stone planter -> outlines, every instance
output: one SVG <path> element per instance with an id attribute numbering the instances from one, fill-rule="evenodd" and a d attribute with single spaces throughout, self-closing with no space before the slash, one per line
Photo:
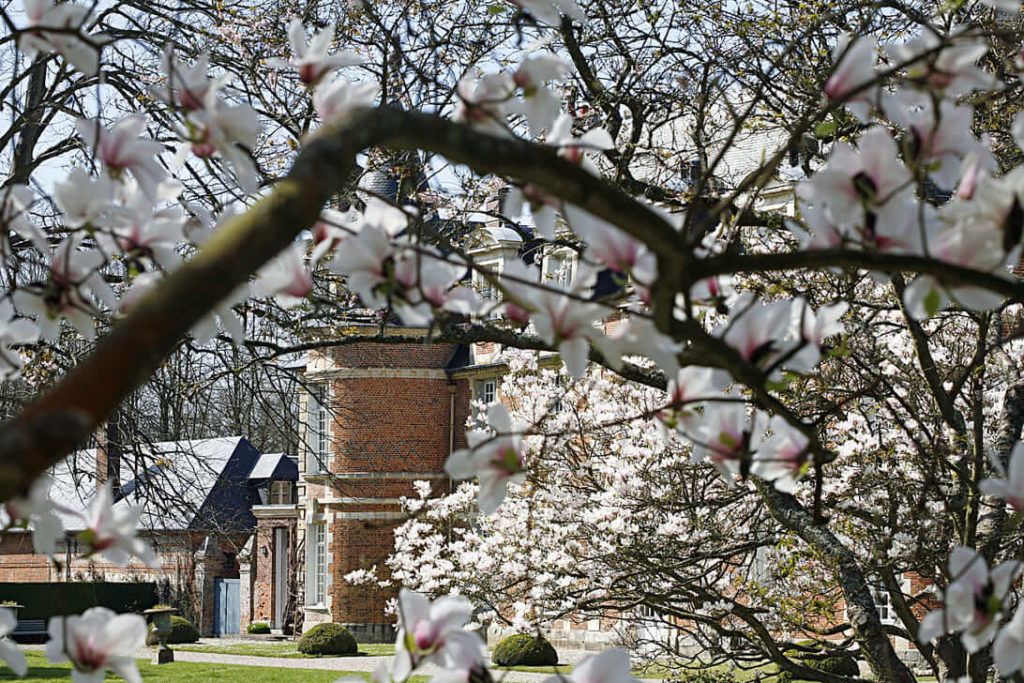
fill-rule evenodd
<path id="1" fill-rule="evenodd" d="M 157 608 L 145 610 L 144 614 L 150 617 L 158 640 L 158 648 L 152 659 L 152 664 L 160 664 L 169 663 L 174 661 L 174 654 L 172 649 L 168 646 L 166 641 L 171 631 L 171 616 L 179 611 L 174 608 Z"/>

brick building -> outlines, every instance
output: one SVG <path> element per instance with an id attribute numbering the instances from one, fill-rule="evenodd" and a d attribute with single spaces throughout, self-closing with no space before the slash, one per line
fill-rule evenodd
<path id="1" fill-rule="evenodd" d="M 293 488 L 298 471 L 293 460 L 282 455 L 263 455 L 242 436 L 186 442 L 159 443 L 131 449 L 129 454 L 101 442 L 100 448 L 76 452 L 52 471 L 51 498 L 61 506 L 66 538 L 60 549 L 59 566 L 45 556 L 34 553 L 29 533 L 13 529 L 0 535 L 0 583 L 39 582 L 155 582 L 162 599 L 171 601 L 193 620 L 203 635 L 238 632 L 239 620 L 218 612 L 217 595 L 223 593 L 221 608 L 237 595 L 239 572 L 238 554 L 257 526 L 253 511 L 265 503 L 277 476 Z M 153 569 L 133 559 L 121 569 L 99 557 L 82 558 L 76 535 L 81 530 L 94 492 L 110 480 L 120 505 L 142 505 L 139 534 L 157 551 L 161 566 Z"/>

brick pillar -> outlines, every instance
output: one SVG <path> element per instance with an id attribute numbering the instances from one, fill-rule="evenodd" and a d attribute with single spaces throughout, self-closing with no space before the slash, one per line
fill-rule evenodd
<path id="1" fill-rule="evenodd" d="M 243 633 L 253 621 L 253 603 L 255 588 L 254 579 L 256 578 L 253 569 L 253 554 L 255 547 L 255 535 L 250 537 L 238 556 L 240 587 L 240 625 Z"/>

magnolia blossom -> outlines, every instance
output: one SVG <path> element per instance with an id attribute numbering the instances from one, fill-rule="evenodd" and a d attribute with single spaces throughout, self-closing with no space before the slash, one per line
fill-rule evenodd
<path id="1" fill-rule="evenodd" d="M 208 95 L 212 91 L 217 92 L 230 78 L 228 74 L 212 80 L 209 76 L 209 54 L 203 53 L 197 58 L 195 64 L 190 66 L 175 57 L 172 50 L 168 48 L 163 53 L 163 68 L 167 81 L 167 88 L 153 88 L 154 95 L 163 101 L 187 111 L 194 111 L 204 108 L 209 101 Z"/>
<path id="2" fill-rule="evenodd" d="M 542 53 L 526 57 L 513 75 L 513 83 L 522 89 L 523 99 L 510 101 L 509 110 L 523 115 L 527 120 L 531 135 L 538 136 L 546 129 L 550 128 L 558 116 L 561 105 L 561 95 L 544 85 L 546 82 L 561 79 L 568 70 L 568 66 L 562 59 L 551 53 Z"/>
<path id="3" fill-rule="evenodd" d="M 497 433 L 476 429 L 467 432 L 468 448 L 453 452 L 446 461 L 445 470 L 453 479 L 469 479 L 475 477 L 479 480 L 478 504 L 482 514 L 491 514 L 499 508 L 505 497 L 507 484 L 525 481 L 526 473 L 522 458 L 523 446 L 520 435 L 514 431 L 510 414 L 506 406 L 500 402 L 489 405 L 487 412 L 487 424 Z"/>
<path id="4" fill-rule="evenodd" d="M 63 315 L 84 338 L 91 340 L 95 335 L 94 315 L 97 310 L 90 300 L 94 296 L 111 308 L 116 304 L 116 296 L 97 270 L 106 260 L 99 251 L 92 249 L 79 249 L 84 235 L 75 233 L 63 241 L 54 251 L 51 258 L 50 281 L 45 283 L 35 283 L 17 290 L 13 296 L 13 301 L 20 313 L 35 316 L 40 336 L 48 341 L 54 341 L 59 333 L 59 318 Z"/>
<path id="5" fill-rule="evenodd" d="M 376 83 L 354 83 L 342 77 L 335 77 L 319 85 L 313 96 L 314 109 L 323 121 L 328 121 L 342 114 L 355 108 L 372 106 L 375 102 L 380 88 Z"/>
<path id="6" fill-rule="evenodd" d="M 886 107 L 886 112 L 907 129 L 908 135 L 906 150 L 910 159 L 922 165 L 939 188 L 950 189 L 956 184 L 960 174 L 960 160 L 979 147 L 979 143 L 972 133 L 973 111 L 971 107 L 961 106 L 947 100 L 940 101 L 938 110 L 929 94 L 903 90 L 891 97 Z"/>
<path id="7" fill-rule="evenodd" d="M 769 424 L 771 435 L 766 444 L 758 447 L 751 469 L 751 473 L 771 482 L 778 490 L 791 493 L 796 489 L 797 483 L 807 471 L 810 465 L 809 440 L 805 435 L 780 417 L 776 416 L 772 418 Z"/>
<path id="8" fill-rule="evenodd" d="M 472 616 L 472 607 L 466 599 L 458 596 L 445 596 L 431 602 L 426 596 L 403 588 L 399 595 L 399 625 L 392 675 L 396 681 L 405 681 L 413 670 L 426 663 L 433 663 L 445 668 L 465 669 L 482 662 L 485 646 L 483 639 L 476 633 L 463 629 Z"/>
<path id="9" fill-rule="evenodd" d="M 787 366 L 796 370 L 807 371 L 813 368 L 821 358 L 821 349 L 827 338 L 843 333 L 844 327 L 841 320 L 849 308 L 849 304 L 845 302 L 824 306 L 817 311 L 812 310 L 804 299 L 796 298 L 790 307 L 792 327 L 804 345 L 794 356 L 787 361 Z"/>
<path id="10" fill-rule="evenodd" d="M 17 617 L 13 610 L 6 608 L 0 608 L 0 657 L 17 676 L 24 677 L 27 673 L 27 662 L 24 654 L 10 637 L 17 625 Z"/>
<path id="11" fill-rule="evenodd" d="M 479 297 L 469 288 L 455 286 L 466 272 L 466 266 L 446 260 L 437 250 L 425 246 L 417 249 L 406 249 L 397 253 L 393 262 L 394 282 L 401 287 L 395 310 L 406 324 L 424 326 L 428 325 L 432 319 L 434 311 L 444 310 L 465 315 L 475 313 L 480 307 Z"/>
<path id="12" fill-rule="evenodd" d="M 944 592 L 944 607 L 928 613 L 921 622 L 918 637 L 920 643 L 926 643 L 945 633 L 960 632 L 963 645 L 970 653 L 976 652 L 987 645 L 995 637 L 1002 615 L 1003 601 L 1012 583 L 1020 573 L 1021 563 L 1015 560 L 1003 563 L 989 571 L 984 558 L 971 548 L 960 546 L 953 550 L 949 559 L 949 575 L 952 581 Z"/>
<path id="13" fill-rule="evenodd" d="M 255 296 L 273 296 L 281 307 L 289 308 L 302 304 L 313 288 L 312 274 L 304 263 L 305 243 L 293 243 L 259 271 L 257 280 L 252 291 Z"/>
<path id="14" fill-rule="evenodd" d="M 163 146 L 156 141 L 139 137 L 146 129 L 146 118 L 139 113 L 122 119 L 109 129 L 105 129 L 98 120 L 79 119 L 76 123 L 77 130 L 85 142 L 93 151 L 112 177 L 119 178 L 125 170 L 132 175 L 144 193 L 152 199 L 156 198 L 158 185 L 164 180 L 167 174 L 156 158 L 163 150 Z"/>
<path id="15" fill-rule="evenodd" d="M 973 90 L 994 90 L 998 84 L 995 77 L 975 65 L 988 50 L 988 44 L 981 38 L 963 35 L 965 26 L 956 26 L 946 35 L 941 35 L 932 30 L 925 30 L 917 37 L 905 43 L 888 45 L 886 50 L 891 60 L 897 64 L 907 64 L 907 77 L 952 100 Z"/>
<path id="16" fill-rule="evenodd" d="M 555 121 L 546 139 L 546 144 L 559 148 L 559 153 L 561 157 L 573 163 L 579 164 L 586 170 L 595 175 L 599 175 L 599 171 L 596 165 L 588 157 L 585 152 L 589 150 L 598 151 L 610 150 L 614 148 L 614 141 L 609 133 L 603 128 L 593 128 L 577 138 L 572 132 L 573 119 L 570 115 L 562 113 Z"/>
<path id="17" fill-rule="evenodd" d="M 561 13 L 581 23 L 585 22 L 586 17 L 574 0 L 508 0 L 513 4 L 539 21 L 557 27 L 561 21 Z"/>
<path id="18" fill-rule="evenodd" d="M 543 191 L 539 186 L 528 183 L 522 186 L 512 186 L 504 202 L 504 211 L 508 217 L 519 217 L 523 212 L 525 204 L 529 203 L 531 216 L 538 235 L 549 241 L 554 240 L 556 236 L 557 220 L 557 212 L 561 204 L 557 198 Z"/>
<path id="19" fill-rule="evenodd" d="M 77 228 L 85 226 L 96 226 L 106 223 L 117 208 L 114 203 L 117 195 L 118 183 L 105 175 L 96 178 L 80 167 L 74 167 L 63 182 L 55 183 L 53 197 L 64 218 L 65 225 L 71 228 Z"/>
<path id="20" fill-rule="evenodd" d="M 55 4 L 54 0 L 22 0 L 29 24 L 18 37 L 18 47 L 30 59 L 40 53 L 55 52 L 61 55 L 77 69 L 87 76 L 95 76 L 98 70 L 100 48 L 105 39 L 103 35 L 89 35 L 84 38 L 76 34 L 83 27 L 90 13 L 89 6 L 65 2 Z"/>
<path id="21" fill-rule="evenodd" d="M 790 326 L 790 301 L 779 300 L 766 305 L 757 300 L 749 293 L 742 294 L 730 310 L 730 320 L 716 331 L 716 335 L 721 336 L 725 342 L 737 350 L 743 359 L 762 368 L 766 368 L 781 355 L 783 348 L 781 343 Z"/>
<path id="22" fill-rule="evenodd" d="M 715 369 L 698 366 L 688 366 L 679 370 L 674 378 L 670 379 L 667 386 L 668 404 L 666 408 L 658 411 L 655 415 L 655 424 L 662 430 L 663 436 L 667 436 L 669 429 L 682 431 L 698 429 L 701 416 L 695 409 L 697 402 L 716 396 L 721 392 Z"/>
<path id="23" fill-rule="evenodd" d="M 994 661 L 1002 677 L 1008 677 L 1024 667 L 1024 606 L 1018 606 L 1013 618 L 1001 629 L 994 642 L 992 652 Z"/>
<path id="24" fill-rule="evenodd" d="M 657 263 L 655 255 L 647 249 L 646 245 L 620 229 L 571 204 L 565 204 L 563 212 L 574 233 L 586 243 L 588 256 L 620 274 L 629 275 L 635 280 L 644 284 L 652 285 L 657 276 Z"/>
<path id="25" fill-rule="evenodd" d="M 1003 499 L 1016 511 L 1024 511 L 1024 442 L 1018 440 L 1014 445 L 1010 455 L 1008 468 L 1004 478 L 988 478 L 980 482 L 979 489 L 983 494 Z"/>
<path id="26" fill-rule="evenodd" d="M 248 193 L 255 193 L 259 188 L 257 169 L 251 153 L 258 141 L 261 126 L 256 112 L 249 104 L 229 105 L 218 99 L 216 91 L 212 89 L 207 92 L 204 107 L 190 113 L 187 118 L 189 130 L 186 136 L 191 142 L 190 149 L 199 158 L 209 158 L 218 154 L 232 165 L 241 188 Z"/>
<path id="27" fill-rule="evenodd" d="M 610 649 L 595 655 L 590 655 L 579 662 L 570 674 L 552 676 L 544 680 L 544 683 L 562 683 L 566 681 L 573 683 L 638 683 L 638 679 L 630 673 L 629 654 L 623 649 Z"/>
<path id="28" fill-rule="evenodd" d="M 27 240 L 40 251 L 46 252 L 49 248 L 46 237 L 42 230 L 34 224 L 29 215 L 29 210 L 35 199 L 35 194 L 28 186 L 21 184 L 13 184 L 0 191 L 0 226 L 4 227 L 0 240 L 5 254 L 10 252 L 7 229 L 12 230 L 19 236 Z"/>
<path id="29" fill-rule="evenodd" d="M 863 36 L 853 40 L 850 34 L 843 34 L 837 42 L 833 52 L 833 59 L 836 63 L 836 68 L 826 83 L 824 91 L 828 98 L 838 101 L 844 101 L 851 112 L 862 121 L 867 121 L 870 113 L 870 107 L 873 103 L 871 90 L 865 87 L 875 79 L 875 64 L 877 57 L 877 45 L 873 36 Z"/>
<path id="30" fill-rule="evenodd" d="M 536 305 L 532 320 L 538 335 L 548 344 L 558 350 L 569 374 L 574 378 L 582 377 L 586 370 L 590 343 L 594 343 L 613 367 L 621 363 L 621 353 L 609 338 L 594 325 L 606 315 L 605 309 L 597 304 L 577 302 L 561 293 L 546 290 L 537 293 L 533 301 Z"/>
<path id="31" fill-rule="evenodd" d="M 86 529 L 79 534 L 79 538 L 90 548 L 90 552 L 99 553 L 107 560 L 121 567 L 126 566 L 133 555 L 137 557 L 150 567 L 160 568 L 160 561 L 150 545 L 135 535 L 142 509 L 125 503 L 119 506 L 114 504 L 111 484 L 109 482 L 99 488 L 90 504 L 90 508 L 86 522 Z"/>
<path id="32" fill-rule="evenodd" d="M 39 555 L 52 555 L 56 552 L 58 542 L 64 537 L 64 528 L 56 511 L 56 507 L 49 495 L 51 481 L 49 477 L 44 475 L 35 480 L 26 496 L 19 496 L 7 502 L 4 508 L 12 524 L 31 525 L 34 551 Z"/>
<path id="33" fill-rule="evenodd" d="M 295 68 L 301 81 L 307 85 L 315 85 L 329 72 L 335 69 L 364 63 L 364 59 L 355 53 L 342 51 L 331 55 L 327 54 L 334 41 L 334 32 L 332 28 L 317 32 L 307 44 L 305 30 L 300 19 L 296 18 L 290 22 L 287 30 L 293 56 L 289 59 L 276 59 L 268 60 L 268 65 L 275 68 Z"/>
<path id="34" fill-rule="evenodd" d="M 165 270 L 170 270 L 177 266 L 181 259 L 177 249 L 184 235 L 185 215 L 179 206 L 155 207 L 152 201 L 132 184 L 121 186 L 123 204 L 112 208 L 107 221 L 109 232 L 101 231 L 97 236 L 101 244 L 111 252 L 121 252 L 134 259 L 149 258 Z M 175 182 L 164 182 L 158 188 L 158 200 L 175 200 L 180 192 L 181 186 Z"/>
<path id="35" fill-rule="evenodd" d="M 72 679 L 76 683 L 100 683 L 105 679 L 108 668 L 129 683 L 142 683 L 135 660 L 135 653 L 144 644 L 146 636 L 146 621 L 142 616 L 135 614 L 118 614 L 104 607 L 93 607 L 78 616 L 50 618 L 48 631 L 50 639 L 46 645 L 46 656 L 51 663 L 69 661 L 73 664 Z"/>
<path id="36" fill-rule="evenodd" d="M 939 260 L 986 272 L 999 271 L 1008 259 L 1003 247 L 1004 234 L 981 221 L 964 223 L 940 231 L 931 237 L 929 244 L 930 255 Z M 960 286 L 946 288 L 935 277 L 928 275 L 918 275 L 907 287 L 903 298 L 912 317 L 922 318 L 932 315 L 944 307 L 950 297 L 964 308 L 971 310 L 985 310 L 998 306 L 1002 300 L 1002 295 L 982 287 Z"/>
<path id="37" fill-rule="evenodd" d="M 898 192 L 907 188 L 912 176 L 899 159 L 897 146 L 888 131 L 880 126 L 874 126 L 863 135 L 856 150 L 847 143 L 837 143 L 826 167 L 811 179 L 798 185 L 798 196 L 808 201 L 824 203 L 830 219 L 838 224 L 859 225 L 864 222 L 865 211 L 875 212 L 879 206 L 886 203 Z"/>
<path id="38" fill-rule="evenodd" d="M 459 102 L 452 119 L 464 122 L 482 131 L 499 136 L 509 136 L 509 130 L 505 122 L 505 107 L 516 87 L 512 77 L 508 74 L 503 72 L 486 74 L 477 80 L 468 75 L 460 80 L 457 87 Z"/>
<path id="39" fill-rule="evenodd" d="M 740 401 L 738 397 L 732 397 L 733 401 L 710 403 L 705 407 L 704 418 L 698 426 L 695 441 L 697 446 L 693 451 L 692 462 L 700 462 L 706 460 L 712 464 L 726 480 L 731 483 L 737 475 L 744 476 L 750 471 L 752 455 L 752 446 L 760 440 L 760 432 L 756 412 L 752 420 L 748 415 L 746 404 Z"/>

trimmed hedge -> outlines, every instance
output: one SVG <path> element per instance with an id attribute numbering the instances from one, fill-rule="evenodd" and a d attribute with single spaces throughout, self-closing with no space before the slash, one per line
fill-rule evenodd
<path id="1" fill-rule="evenodd" d="M 304 654 L 315 655 L 334 655 L 355 654 L 358 648 L 355 640 L 351 633 L 342 625 L 334 623 L 320 623 L 302 635 L 298 641 L 297 646 L 298 651 Z"/>
<path id="2" fill-rule="evenodd" d="M 514 634 L 502 640 L 495 648 L 492 655 L 493 663 L 499 666 L 539 666 L 556 665 L 558 661 L 558 654 L 549 641 L 539 635 L 521 634 Z"/>
<path id="3" fill-rule="evenodd" d="M 199 639 L 199 630 L 189 621 L 181 617 L 172 615 L 171 618 L 171 630 L 166 641 L 169 644 L 196 643 Z M 146 641 L 148 645 L 157 645 L 159 641 L 152 624 L 150 624 Z"/>
<path id="4" fill-rule="evenodd" d="M 262 622 L 252 622 L 247 628 L 247 632 L 250 634 L 271 634 L 271 629 L 268 623 Z"/>
<path id="5" fill-rule="evenodd" d="M 808 659 L 803 660 L 803 664 L 815 670 L 830 674 L 853 677 L 859 676 L 860 672 L 856 659 L 848 655 L 839 655 L 818 660 Z"/>
<path id="6" fill-rule="evenodd" d="M 133 612 L 137 613 L 150 608 L 157 603 L 156 583 L 130 583 L 92 582 L 70 583 L 56 582 L 52 583 L 0 583 L 0 601 L 14 601 L 24 606 L 19 613 L 20 619 L 47 619 L 52 616 L 79 614 L 92 607 L 103 606 L 118 613 Z"/>

